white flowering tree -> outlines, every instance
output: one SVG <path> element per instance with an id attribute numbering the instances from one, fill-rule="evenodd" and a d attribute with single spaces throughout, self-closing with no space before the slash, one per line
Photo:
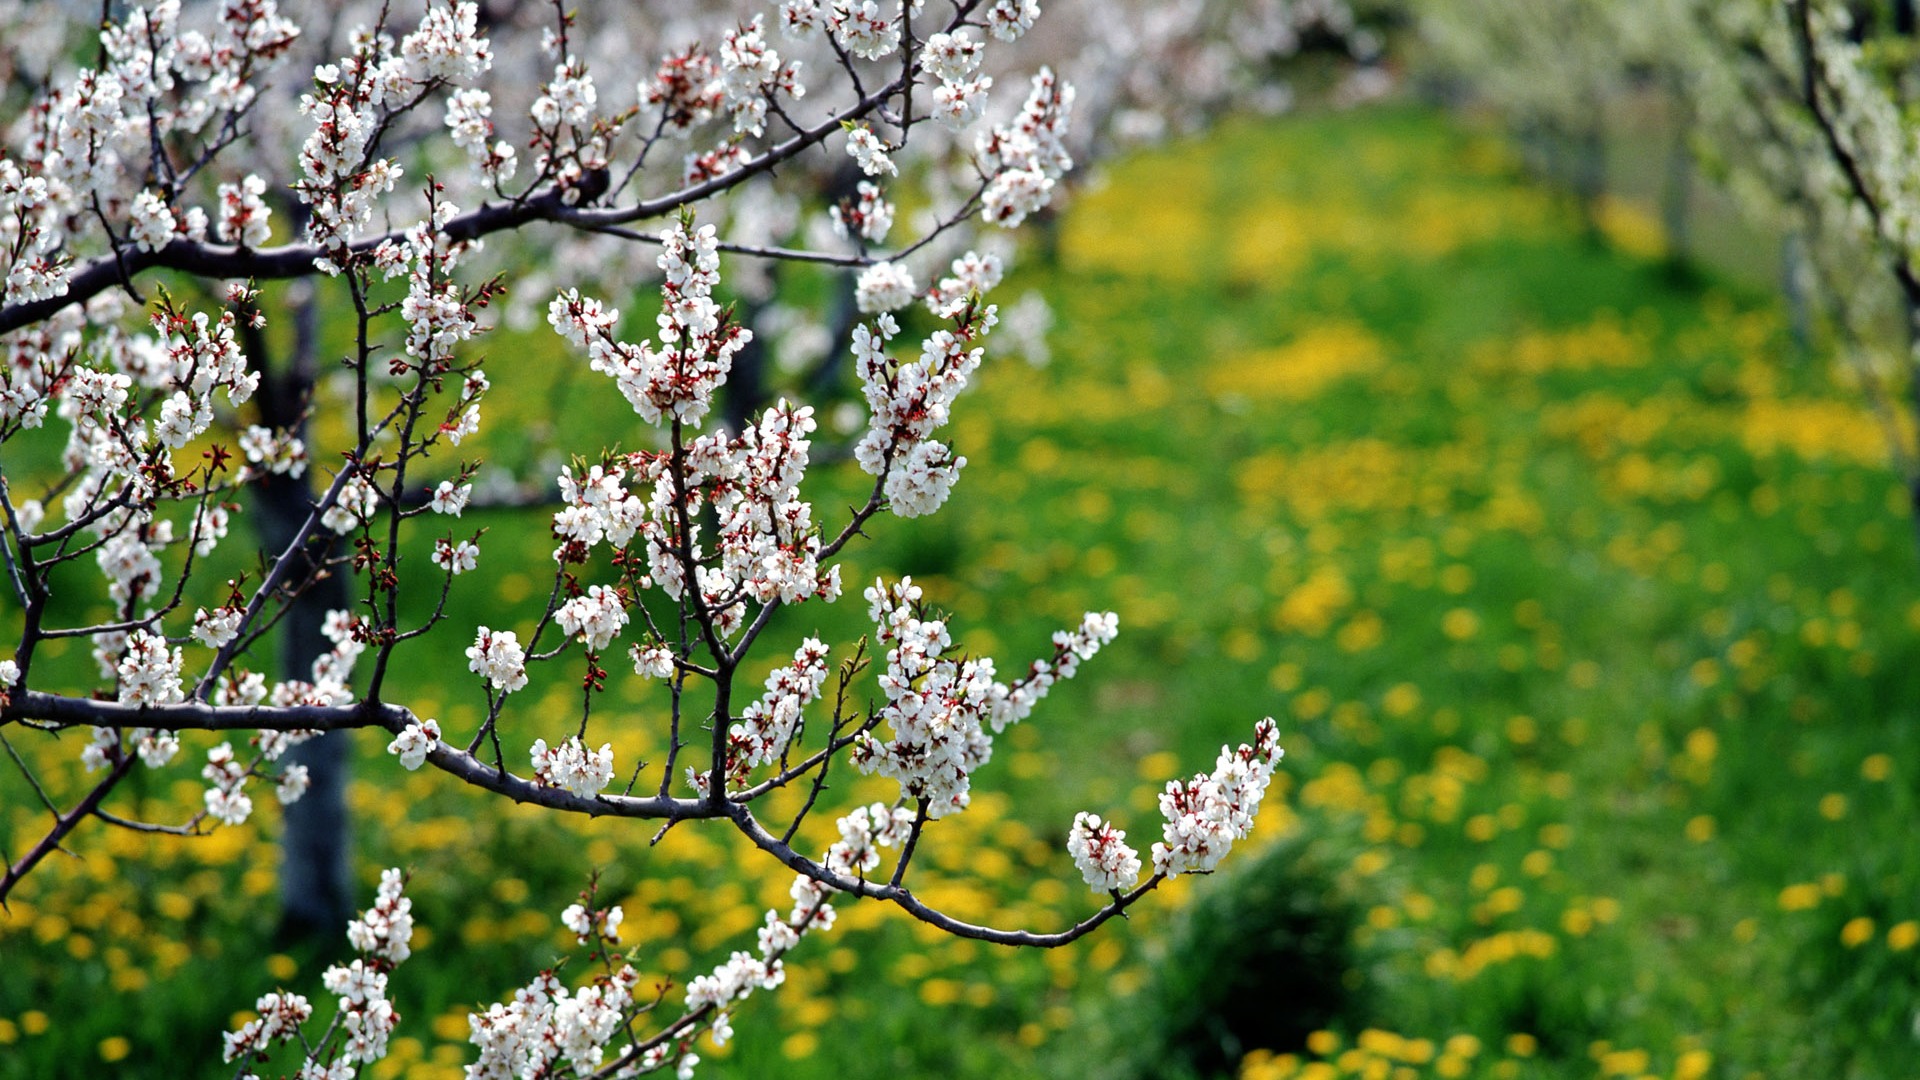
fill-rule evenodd
<path id="1" fill-rule="evenodd" d="M 1668 45 L 1676 3 L 1663 0 L 1417 0 L 1412 4 L 1425 43 L 1440 66 L 1471 89 L 1476 99 L 1492 106 L 1511 123 L 1534 166 L 1574 194 L 1590 230 L 1597 233 L 1599 200 L 1606 194 L 1608 109 L 1643 73 L 1674 70 L 1653 65 L 1648 49 Z M 1682 113 L 1688 97 L 1679 79 L 1669 83 Z"/>
<path id="2" fill-rule="evenodd" d="M 1913 444 L 1914 423 L 1920 422 L 1920 182 L 1920 134 L 1913 122 L 1913 88 L 1909 76 L 1914 43 L 1872 42 L 1872 27 L 1860 25 L 1844 5 L 1809 0 L 1789 0 L 1754 34 L 1755 47 L 1745 53 L 1750 66 L 1768 65 L 1775 95 L 1785 83 L 1793 105 L 1773 125 L 1782 144 L 1810 146 L 1798 175 L 1776 176 L 1776 199 L 1798 212 L 1800 231 L 1809 238 L 1807 266 L 1830 305 L 1838 343 L 1883 422 L 1894 460 L 1906 473 L 1916 529 L 1920 531 L 1920 448 Z M 1876 328 L 1876 300 L 1896 310 L 1897 341 L 1888 350 Z M 1896 6 L 1892 29 L 1911 36 L 1912 8 Z M 1877 265 L 1879 274 L 1863 274 L 1860 267 Z"/>
<path id="3" fill-rule="evenodd" d="M 296 60 L 311 40 L 269 0 L 231 0 L 190 10 L 164 0 L 104 26 L 94 66 L 25 80 L 0 168 L 0 520 L 11 655 L 0 661 L 0 739 L 84 737 L 85 786 L 65 792 L 8 755 L 51 823 L 0 876 L 1 901 L 81 827 L 195 834 L 248 819 L 263 788 L 297 806 L 312 778 L 292 752 L 324 733 L 378 728 L 396 772 L 431 767 L 453 782 L 556 813 L 722 826 L 795 873 L 792 910 L 768 912 L 757 941 L 673 999 L 636 996 L 638 975 L 613 952 L 622 915 L 587 896 L 563 920 L 604 963 L 584 986 L 545 973 L 472 1020 L 473 1076 L 692 1073 L 696 1036 L 725 1037 L 737 1002 L 777 983 L 801 936 L 831 926 L 834 896 L 882 901 L 946 932 L 1001 944 L 1050 947 L 1076 941 L 1176 874 L 1210 871 L 1250 827 L 1280 752 L 1270 719 L 1205 773 L 1168 782 L 1147 866 L 1116 826 L 1089 812 L 1074 818 L 1067 845 L 1101 906 L 1070 927 L 976 926 L 928 905 L 912 891 L 913 855 L 923 834 L 969 806 L 972 779 L 1002 733 L 1116 634 L 1116 616 L 1091 612 L 1043 657 L 1003 674 L 991 659 L 963 655 L 910 578 L 865 587 L 878 698 L 854 705 L 865 648 L 772 642 L 777 612 L 840 599 L 842 551 L 884 518 L 937 512 L 967 461 L 941 437 L 996 325 L 997 261 L 965 252 L 928 274 L 930 244 L 962 227 L 1012 228 L 1046 205 L 1065 170 L 1073 89 L 1044 69 L 1021 81 L 981 75 L 988 55 L 1021 39 L 1041 14 L 1034 0 L 788 1 L 707 27 L 711 50 L 679 41 L 638 73 L 588 58 L 572 16 L 549 7 L 540 49 L 497 56 L 472 4 L 433 0 L 411 13 L 381 8 L 317 67 Z M 649 252 L 662 298 L 653 334 L 634 335 L 598 293 L 621 283 L 537 284 L 548 323 L 645 428 L 634 449 L 582 444 L 553 478 L 551 585 L 541 602 L 463 626 L 446 605 L 492 557 L 459 517 L 486 497 L 471 456 L 490 384 L 480 358 L 487 316 L 558 236 Z M 753 333 L 717 295 L 721 255 L 845 268 L 865 318 L 844 342 L 867 409 L 853 457 L 872 481 L 864 499 L 834 518 L 809 502 L 813 408 L 782 399 L 730 429 L 715 422 L 715 398 Z M 241 1072 L 287 1043 L 303 1077 L 343 1077 L 383 1056 L 396 1021 L 387 979 L 409 953 L 411 910 L 396 870 L 348 935 L 359 957 L 325 974 L 338 1009 L 323 1029 L 299 994 L 269 994 L 225 1048 Z M 839 226 L 842 245 L 784 246 L 725 235 L 757 188 L 809 157 L 848 162 L 867 179 L 852 199 L 808 212 Z M 136 771 L 177 769 L 186 731 L 212 732 L 202 810 L 184 821 L 139 821 L 117 796 Z M 417 711 L 408 657 L 428 637 L 466 641 L 468 691 L 486 707 L 468 731 Z M 285 306 L 323 320 L 349 343 L 336 381 L 294 374 L 292 395 L 258 357 Z M 791 846 L 839 758 L 898 783 L 898 798 L 847 812 L 824 853 Z M 529 737 L 515 698 L 541 665 L 581 686 L 577 727 L 557 744 Z M 256 671 L 279 623 L 327 594 L 344 598 L 315 624 L 326 644 L 294 678 Z M 604 688 L 612 662 L 671 687 L 664 715 L 631 716 Z M 890 232 L 886 184 L 920 182 L 932 207 L 910 240 Z M 617 762 L 606 732 L 638 723 L 663 729 L 663 762 Z M 251 535 L 242 501 L 274 487 L 298 512 Z M 50 641 L 89 643 L 99 678 L 81 681 L 45 658 Z M 250 572 L 211 581 L 204 567 L 248 542 L 261 545 Z M 769 649 L 782 659 L 758 688 L 741 673 Z M 917 304 L 930 331 L 909 336 L 894 313 Z M 312 364 L 315 327 L 294 325 L 295 355 Z M 773 818 L 770 794 L 804 792 L 798 809 Z"/>
<path id="4" fill-rule="evenodd" d="M 1861 4 L 1830 0 L 1568 0 L 1538 5 L 1496 0 L 1420 0 L 1424 27 L 1440 56 L 1522 126 L 1539 115 L 1598 116 L 1592 105 L 1632 75 L 1659 81 L 1684 102 L 1689 147 L 1715 181 L 1761 226 L 1782 236 L 1785 290 L 1798 337 L 1810 335 L 1809 299 L 1819 300 L 1833 344 L 1885 431 L 1891 460 L 1906 478 L 1920 525 L 1920 296 L 1920 138 L 1914 126 L 1915 17 L 1912 3 Z M 1681 243 L 1684 219 L 1668 213 L 1670 239 Z"/>

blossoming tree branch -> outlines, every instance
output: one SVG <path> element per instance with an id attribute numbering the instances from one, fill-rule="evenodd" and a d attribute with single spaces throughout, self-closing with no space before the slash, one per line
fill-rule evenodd
<path id="1" fill-rule="evenodd" d="M 309 778 L 287 751 L 325 731 L 380 728 L 397 771 L 431 767 L 464 784 L 563 814 L 724 823 L 795 873 L 790 912 L 768 911 L 757 942 L 683 990 L 646 990 L 616 949 L 621 912 L 587 894 L 562 917 L 599 967 L 583 986 L 546 972 L 471 1020 L 475 1076 L 691 1074 L 697 1035 L 725 1038 L 737 1003 L 778 982 L 802 935 L 832 926 L 834 897 L 872 898 L 953 934 L 1009 945 L 1060 946 L 1089 933 L 1174 874 L 1210 871 L 1250 827 L 1280 753 L 1271 719 L 1204 772 L 1166 784 L 1160 837 L 1143 859 L 1111 821 L 1079 813 L 1066 843 L 1101 906 L 1073 926 L 1031 929 L 972 925 L 924 903 L 910 887 L 915 850 L 926 831 L 969 806 L 972 780 L 1001 734 L 1116 635 L 1116 615 L 1091 612 L 1044 656 L 1009 671 L 959 651 L 910 578 L 864 586 L 873 647 L 771 642 L 777 611 L 841 598 L 841 553 L 884 516 L 919 517 L 941 508 L 967 460 L 940 438 L 996 327 L 1000 258 L 969 251 L 923 280 L 911 259 L 952 229 L 1015 226 L 1044 205 L 1071 161 L 1064 142 L 1074 91 L 1043 68 L 1021 87 L 982 73 L 988 51 L 1021 38 L 1041 14 L 1034 0 L 787 1 L 713 27 L 714 49 L 681 43 L 641 79 L 595 79 L 564 8 L 551 11 L 538 89 L 520 116 L 496 115 L 495 54 L 471 4 L 432 0 L 414 23 L 386 9 L 333 61 L 296 71 L 301 29 L 269 0 L 230 0 L 191 12 L 164 0 L 103 27 L 96 63 L 37 91 L 0 159 L 0 343 L 0 507 L 12 656 L 0 662 L 0 742 L 49 815 L 44 836 L 7 860 L 0 901 L 84 826 L 193 834 L 247 820 L 264 785 L 281 804 L 301 799 Z M 455 623 L 446 602 L 489 557 L 481 533 L 460 528 L 481 464 L 459 454 L 482 426 L 490 383 L 477 354 L 485 310 L 513 285 L 487 243 L 530 246 L 535 227 L 610 234 L 657 248 L 662 310 L 649 337 L 589 290 L 559 289 L 545 303 L 550 326 L 647 427 L 640 450 L 578 445 L 560 474 L 545 602 L 474 627 Z M 721 254 L 848 267 L 864 319 L 846 342 L 868 414 L 853 455 L 872 482 L 865 499 L 836 518 L 806 501 L 814 409 L 782 399 L 733 431 L 713 422 L 715 398 L 753 332 L 716 298 Z M 322 1031 L 302 995 L 267 994 L 224 1048 L 245 1074 L 286 1043 L 302 1077 L 344 1077 L 383 1056 L 398 1016 L 386 992 L 412 934 L 403 874 L 392 870 L 348 935 L 358 957 L 325 973 L 338 1009 Z M 247 348 L 271 317 L 261 281 L 323 277 L 351 334 L 345 391 L 307 401 L 296 422 L 260 423 L 261 369 Z M 839 247 L 728 242 L 716 225 L 729 201 L 802 156 L 845 156 L 864 177 L 855 196 L 827 209 Z M 240 576 L 210 582 L 203 568 L 238 532 L 239 501 L 263 484 L 313 472 L 299 525 Z M 465 731 L 409 707 L 408 645 L 431 634 L 466 640 L 468 691 L 486 707 Z M 135 770 L 177 769 L 183 731 L 231 733 L 204 754 L 204 808 L 185 821 L 138 821 L 115 798 Z M 272 680 L 249 666 L 301 597 L 330 581 L 350 598 L 320 628 L 332 646 L 297 677 Z M 839 817 L 837 842 L 815 855 L 792 846 L 838 759 L 898 782 L 898 797 Z M 513 704 L 540 664 L 578 682 L 578 727 L 557 744 L 524 736 Z M 89 780 L 79 792 L 49 790 L 14 743 L 73 732 Z M 256 162 L 276 94 L 298 103 L 294 163 L 283 183 Z M 937 205 L 916 239 L 885 249 L 894 213 L 886 185 L 920 179 Z M 605 690 L 614 663 L 671 688 L 665 715 L 633 715 Z M 663 762 L 618 762 L 604 733 L 638 723 L 666 729 Z M 69 638 L 90 644 L 99 681 L 62 686 L 42 647 Z M 894 313 L 918 303 L 935 329 L 912 341 Z M 783 658 L 760 687 L 741 677 L 757 649 Z M 769 794 L 800 791 L 799 810 L 771 817 Z M 309 445 L 323 409 L 341 444 Z M 432 539 L 429 563 L 400 559 L 414 537 Z M 855 682 L 871 666 L 878 699 Z"/>

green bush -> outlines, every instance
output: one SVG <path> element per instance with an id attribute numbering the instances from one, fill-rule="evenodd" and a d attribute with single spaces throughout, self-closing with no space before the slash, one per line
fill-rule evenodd
<path id="1" fill-rule="evenodd" d="M 1359 970 L 1353 941 L 1362 908 L 1331 869 L 1331 860 L 1302 836 L 1281 841 L 1243 862 L 1236 860 L 1201 888 L 1175 925 L 1141 998 L 1140 1058 L 1130 1071 L 1142 1077 L 1228 1076 L 1244 1054 L 1257 1048 L 1282 1052 L 1302 1049 L 1310 1032 L 1334 1025 L 1357 1028 L 1365 1006 L 1364 984 L 1348 974 Z"/>

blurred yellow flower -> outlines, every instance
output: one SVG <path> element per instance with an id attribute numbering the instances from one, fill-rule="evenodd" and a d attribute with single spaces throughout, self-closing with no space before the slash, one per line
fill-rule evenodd
<path id="1" fill-rule="evenodd" d="M 1480 617 L 1468 608 L 1454 608 L 1445 613 L 1441 622 L 1441 628 L 1444 635 L 1451 640 L 1461 642 L 1471 639 L 1478 634 L 1480 627 Z"/>
<path id="2" fill-rule="evenodd" d="M 819 1038 L 814 1032 L 802 1030 L 789 1035 L 782 1043 L 782 1052 L 789 1060 L 801 1060 L 812 1056 L 818 1048 Z M 1037 1029 L 1038 1025 L 1027 1025 Z"/>
<path id="3" fill-rule="evenodd" d="M 1778 903 L 1782 910 L 1791 912 L 1805 910 L 1818 906 L 1822 897 L 1821 888 L 1815 883 L 1797 883 L 1783 888 L 1779 895 Z"/>
<path id="4" fill-rule="evenodd" d="M 1840 934 L 1840 941 L 1846 948 L 1857 948 L 1871 940 L 1875 933 L 1875 923 L 1870 917 L 1858 916 L 1848 921 L 1843 927 Z"/>
<path id="5" fill-rule="evenodd" d="M 1703 1080 L 1708 1074 L 1712 1066 L 1713 1056 L 1709 1051 L 1695 1048 L 1687 1051 L 1679 1055 L 1674 1068 L 1673 1080 Z"/>

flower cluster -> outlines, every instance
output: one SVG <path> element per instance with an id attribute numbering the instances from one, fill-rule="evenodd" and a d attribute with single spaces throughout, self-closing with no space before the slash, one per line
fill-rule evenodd
<path id="1" fill-rule="evenodd" d="M 541 784 L 564 789 L 581 798 L 592 798 L 607 787 L 613 776 L 613 757 L 611 745 L 606 743 L 597 751 L 589 751 L 577 735 L 550 749 L 544 739 L 537 739 L 532 746 L 532 761 L 536 780 Z"/>
<path id="2" fill-rule="evenodd" d="M 210 610 L 203 608 L 196 610 L 192 632 L 193 638 L 210 648 L 219 649 L 236 638 L 245 610 L 232 606 L 224 606 Z"/>
<path id="3" fill-rule="evenodd" d="M 986 15 L 987 24 L 994 36 L 1004 41 L 1015 41 L 1031 28 L 1042 12 L 1038 0 L 996 0 Z"/>
<path id="4" fill-rule="evenodd" d="M 643 103 L 660 109 L 662 129 L 681 134 L 708 120 L 721 108 L 725 98 L 725 84 L 720 80 L 713 57 L 695 45 L 663 58 L 651 80 L 640 84 L 639 95 Z"/>
<path id="5" fill-rule="evenodd" d="M 597 975 L 589 985 L 572 991 L 551 972 L 544 972 L 514 994 L 511 1003 L 495 1003 L 468 1016 L 470 1040 L 480 1053 L 466 1071 L 469 1080 L 510 1080 L 521 1077 L 556 1075 L 564 1068 L 586 1076 L 605 1060 L 606 1044 L 620 1033 L 634 1001 L 634 992 L 641 976 L 628 964 L 610 975 Z"/>
<path id="6" fill-rule="evenodd" d="M 990 178 L 982 197 L 982 219 L 1009 228 L 1019 225 L 1029 215 L 1050 203 L 1055 182 L 1074 164 L 1064 141 L 1075 95 L 1073 86 L 1060 82 L 1051 70 L 1043 68 L 1033 79 L 1029 95 L 1013 123 L 981 133 L 976 148 L 983 169 Z M 997 11 L 1012 0 L 1003 0 Z"/>
<path id="7" fill-rule="evenodd" d="M 586 985 L 572 990 L 548 970 L 517 990 L 509 1001 L 495 1003 L 468 1016 L 470 1040 L 480 1053 L 466 1071 L 470 1080 L 509 1080 L 520 1077 L 555 1075 L 569 1069 L 581 1075 L 619 1062 L 623 1075 L 650 1072 L 672 1065 L 680 1078 L 691 1077 L 700 1059 L 693 1047 L 703 1029 L 722 1045 L 731 1037 L 730 1011 L 757 989 L 774 989 L 786 979 L 781 957 L 810 930 L 831 928 L 835 916 L 822 887 L 805 876 L 797 878 L 791 891 L 795 904 L 786 919 L 769 910 L 759 934 L 759 954 L 737 951 L 708 974 L 693 978 L 685 991 L 686 1014 L 653 1037 L 639 1041 L 633 1022 L 641 1011 L 652 1008 L 635 1000 L 640 974 L 627 963 L 595 975 Z M 562 921 L 579 943 L 601 945 L 615 943 L 624 914 L 619 907 L 594 909 L 590 894 L 563 911 Z M 635 1040 L 610 1055 L 608 1046 L 623 1035 Z"/>
<path id="8" fill-rule="evenodd" d="M 333 532 L 344 535 L 372 522 L 380 508 L 380 491 L 368 477 L 357 471 L 342 481 L 334 501 L 321 516 L 321 524 Z"/>
<path id="9" fill-rule="evenodd" d="M 795 734 L 806 706 L 817 700 L 827 677 L 828 646 L 811 636 L 795 651 L 792 663 L 775 669 L 766 679 L 764 695 L 744 709 L 740 721 L 730 728 L 729 760 L 743 770 L 778 761 Z"/>
<path id="10" fill-rule="evenodd" d="M 405 961 L 411 955 L 410 944 L 413 927 L 410 901 L 402 895 L 406 876 L 396 868 L 383 871 L 375 905 L 348 925 L 348 941 L 356 951 L 374 960 L 395 964 Z"/>
<path id="11" fill-rule="evenodd" d="M 619 928 L 624 918 L 624 912 L 618 904 L 608 909 L 597 909 L 590 907 L 592 897 L 583 893 L 583 903 L 573 904 L 563 911 L 561 918 L 562 925 L 573 931 L 579 944 L 586 944 L 591 940 L 617 945 L 619 938 Z"/>
<path id="12" fill-rule="evenodd" d="M 439 745 L 442 737 L 439 722 L 435 719 L 410 723 L 388 744 L 387 751 L 398 756 L 403 767 L 410 771 L 418 769 L 435 746 Z"/>
<path id="13" fill-rule="evenodd" d="M 396 160 L 368 154 L 392 112 L 404 109 L 435 88 L 473 81 L 491 68 L 491 45 L 477 31 L 477 5 L 464 2 L 456 4 L 429 3 L 418 27 L 397 43 L 383 32 L 358 35 L 351 55 L 315 70 L 313 90 L 301 97 L 300 109 L 314 124 L 298 155 L 303 175 L 293 186 L 309 206 L 308 239 L 328 253 L 316 264 L 324 271 L 337 274 L 351 258 L 348 248 L 372 222 L 377 201 L 393 190 L 405 171 Z M 471 115 L 484 103 L 468 97 L 462 106 L 449 106 L 449 126 L 455 127 L 470 155 L 482 164 L 496 148 L 485 147 L 484 118 Z"/>
<path id="14" fill-rule="evenodd" d="M 885 492 L 893 512 L 902 518 L 930 514 L 943 505 L 965 461 L 930 435 L 948 422 L 951 406 L 981 362 L 983 350 L 973 344 L 993 326 L 995 310 L 970 305 L 954 316 L 954 330 L 938 330 L 925 341 L 917 362 L 901 362 L 888 354 L 885 347 L 898 332 L 898 322 L 884 313 L 870 325 L 856 327 L 853 345 L 856 367 L 871 414 L 868 430 L 855 447 L 856 458 L 867 473 L 885 478 Z"/>
<path id="15" fill-rule="evenodd" d="M 960 130 L 982 116 L 993 80 L 989 75 L 974 76 L 982 62 L 984 43 L 972 39 L 964 28 L 950 33 L 936 33 L 928 38 L 922 53 L 922 67 L 941 82 L 934 92 L 934 116 L 950 129 Z"/>
<path id="16" fill-rule="evenodd" d="M 451 541 L 445 538 L 435 540 L 435 548 L 431 559 L 433 563 L 451 574 L 456 575 L 472 571 L 477 568 L 479 551 L 478 545 L 469 540 Z"/>
<path id="17" fill-rule="evenodd" d="M 898 171 L 888 152 L 888 148 L 873 132 L 870 126 L 856 125 L 849 130 L 847 138 L 847 151 L 864 173 L 869 176 L 897 175 Z"/>
<path id="18" fill-rule="evenodd" d="M 909 268 L 896 261 L 881 261 L 865 269 L 858 278 L 856 289 L 857 306 L 864 313 L 893 311 L 908 306 L 915 299 L 918 288 Z"/>
<path id="19" fill-rule="evenodd" d="M 1169 875 L 1212 871 L 1236 841 L 1247 836 L 1272 777 L 1273 769 L 1285 752 L 1277 745 L 1277 727 L 1271 717 L 1256 724 L 1254 744 L 1222 748 L 1213 773 L 1169 782 L 1158 800 L 1165 819 L 1162 842 L 1153 844 L 1151 856 L 1155 873 Z"/>
<path id="20" fill-rule="evenodd" d="M 475 644 L 466 650 L 470 671 L 484 677 L 492 689 L 508 694 L 524 688 L 527 682 L 525 663 L 526 655 L 513 631 L 494 631 L 482 625 L 477 632 Z"/>
<path id="21" fill-rule="evenodd" d="M 961 315 L 969 302 L 988 293 L 1000 284 L 1005 272 L 1004 264 L 998 256 L 970 251 L 952 261 L 950 268 L 952 276 L 941 279 L 927 297 L 927 306 L 937 317 L 952 319 Z"/>
<path id="22" fill-rule="evenodd" d="M 763 134 L 769 101 L 780 93 L 795 100 L 805 95 L 804 86 L 799 82 L 797 62 L 782 66 L 779 53 L 767 44 L 764 34 L 764 16 L 756 14 L 751 21 L 728 32 L 722 40 L 719 52 L 723 98 L 727 111 L 731 114 L 735 132 L 757 136 Z"/>
<path id="23" fill-rule="evenodd" d="M 970 803 L 970 775 L 990 759 L 993 735 L 1026 716 L 1055 680 L 1073 675 L 1079 659 L 1089 657 L 1115 633 L 1113 614 L 1089 614 L 1078 631 L 1057 633 L 1054 663 L 1035 662 L 1029 676 L 1010 685 L 995 681 L 996 667 L 990 658 L 955 660 L 943 655 L 952 643 L 944 620 L 920 618 L 921 589 L 905 577 L 892 587 L 881 580 L 865 591 L 878 640 L 889 646 L 880 685 L 888 700 L 879 715 L 889 724 L 893 737 L 885 742 L 865 732 L 856 740 L 852 761 L 864 772 L 881 774 L 900 782 L 903 798 L 926 801 L 928 817 L 937 818 L 964 808 Z"/>
<path id="24" fill-rule="evenodd" d="M 876 0 L 834 0 L 825 15 L 825 26 L 840 46 L 853 55 L 869 60 L 879 60 L 891 54 L 899 45 L 899 29 Z"/>
<path id="25" fill-rule="evenodd" d="M 684 220 L 667 232 L 658 264 L 666 276 L 658 349 L 649 341 L 636 346 L 618 341 L 610 333 L 620 314 L 570 289 L 562 293 L 549 305 L 549 322 L 564 339 L 588 352 L 591 369 L 614 378 L 634 410 L 652 424 L 666 418 L 696 426 L 711 408 L 714 391 L 726 380 L 734 355 L 752 339 L 752 333 L 737 324 L 712 300 L 712 288 L 718 281 L 718 240 L 712 224 L 691 231 Z"/>
<path id="26" fill-rule="evenodd" d="M 852 877 L 867 876 L 881 864 L 880 849 L 899 846 L 909 836 L 916 820 L 915 811 L 903 806 L 887 807 L 880 803 L 859 807 L 838 819 L 836 826 L 840 839 L 829 847 L 824 864 L 836 873 Z"/>
<path id="27" fill-rule="evenodd" d="M 308 463 L 307 451 L 303 440 L 289 433 L 277 434 L 269 428 L 251 424 L 241 434 L 237 441 L 240 449 L 250 466 L 262 474 L 286 475 L 297 479 L 304 474 Z"/>
<path id="28" fill-rule="evenodd" d="M 895 211 L 893 205 L 883 198 L 881 188 L 865 180 L 858 182 L 855 198 L 841 201 L 830 209 L 830 218 L 836 234 L 843 238 L 858 237 L 862 240 L 876 244 L 884 241 L 893 224 Z"/>
<path id="29" fill-rule="evenodd" d="M 625 602 L 618 590 L 594 584 L 583 594 L 566 601 L 555 613 L 555 618 L 564 632 L 583 641 L 594 651 L 604 650 L 626 625 L 628 618 L 624 606 Z"/>
<path id="30" fill-rule="evenodd" d="M 230 743 L 224 742 L 209 750 L 202 775 L 210 784 L 204 794 L 207 814 L 228 825 L 240 825 L 250 816 L 253 808 L 252 800 L 243 790 L 249 770 L 237 760 Z"/>
<path id="31" fill-rule="evenodd" d="M 238 1029 L 225 1035 L 222 1060 L 228 1062 L 257 1055 L 264 1056 L 274 1042 L 287 1043 L 298 1037 L 300 1028 L 311 1016 L 312 1008 L 306 997 L 288 992 L 277 991 L 261 996 L 255 1003 L 256 1018 L 246 1022 Z"/>
<path id="32" fill-rule="evenodd" d="M 353 700 L 349 682 L 357 661 L 366 648 L 361 636 L 366 624 L 361 618 L 347 611 L 337 609 L 329 612 L 322 622 L 321 630 L 333 647 L 315 658 L 310 667 L 311 681 L 290 680 L 277 684 L 271 690 L 271 699 L 275 705 L 326 705 L 343 704 Z"/>
<path id="33" fill-rule="evenodd" d="M 1137 882 L 1141 864 L 1136 851 L 1125 843 L 1125 833 L 1092 813 L 1076 813 L 1066 846 L 1089 887 L 1097 894 L 1129 889 Z"/>
<path id="34" fill-rule="evenodd" d="M 120 685 L 119 700 L 138 705 L 168 704 L 182 699 L 181 672 L 183 659 L 179 647 L 169 649 L 164 638 L 144 630 L 136 630 L 127 636 L 126 651 L 117 668 Z"/>
<path id="35" fill-rule="evenodd" d="M 410 900 L 403 895 L 405 877 L 399 869 L 384 870 L 374 905 L 348 925 L 347 939 L 359 956 L 348 963 L 332 965 L 323 972 L 322 985 L 337 998 L 338 1014 L 322 1035 L 310 1041 L 301 1030 L 313 1011 L 306 998 L 282 990 L 260 997 L 254 1010 L 258 1015 L 224 1037 L 223 1060 L 265 1061 L 272 1044 L 300 1041 L 306 1052 L 299 1076 L 316 1080 L 353 1077 L 356 1065 L 369 1065 L 386 1057 L 392 1034 L 401 1017 L 387 996 L 389 974 L 409 956 L 413 925 Z"/>
<path id="36" fill-rule="evenodd" d="M 798 496 L 815 424 L 811 408 L 796 408 L 782 401 L 765 411 L 758 422 L 734 438 L 718 432 L 694 439 L 681 455 L 638 453 L 627 456 L 626 465 L 593 466 L 577 479 L 569 468 L 561 476 L 562 509 L 554 515 L 554 532 L 564 541 L 555 558 L 582 562 L 587 551 L 603 540 L 623 548 L 637 536 L 645 543 L 647 571 L 643 586 L 659 585 L 671 598 L 686 595 L 685 565 L 694 562 L 701 599 L 725 632 L 731 633 L 743 617 L 743 601 L 794 603 L 813 597 L 833 598 L 839 594 L 838 568 L 819 566 L 821 543 L 810 505 Z M 594 648 L 604 648 L 626 620 L 615 592 L 590 593 L 569 601 L 558 616 L 568 633 L 582 633 L 592 624 Z M 718 526 L 718 562 L 709 562 L 697 519 L 703 505 L 709 505 Z M 625 490 L 629 467 L 651 489 L 645 502 Z"/>
<path id="37" fill-rule="evenodd" d="M 470 164 L 485 185 L 496 189 L 513 178 L 517 166 L 515 147 L 505 139 L 494 139 L 495 128 L 491 118 L 491 95 L 483 89 L 469 88 L 457 91 L 448 97 L 445 122 L 455 145 L 466 152 Z"/>
<path id="38" fill-rule="evenodd" d="M 838 566 L 823 570 L 818 563 L 821 544 L 811 505 L 800 497 L 800 484 L 809 461 L 809 435 L 816 429 L 812 407 L 795 407 L 783 400 L 766 410 L 756 424 L 724 444 L 711 436 L 696 443 L 691 454 L 698 459 L 698 471 L 712 487 L 712 507 L 718 522 L 718 545 L 721 558 L 717 571 L 701 571 L 701 586 L 711 597 L 726 597 L 739 590 L 760 603 L 796 603 L 813 596 L 834 599 L 840 591 Z"/>
<path id="39" fill-rule="evenodd" d="M 271 230 L 269 221 L 271 210 L 263 199 L 267 185 L 260 176 L 250 173 L 238 183 L 222 183 L 217 190 L 220 202 L 216 233 L 221 239 L 247 247 L 257 248 L 265 245 L 270 238 Z"/>

